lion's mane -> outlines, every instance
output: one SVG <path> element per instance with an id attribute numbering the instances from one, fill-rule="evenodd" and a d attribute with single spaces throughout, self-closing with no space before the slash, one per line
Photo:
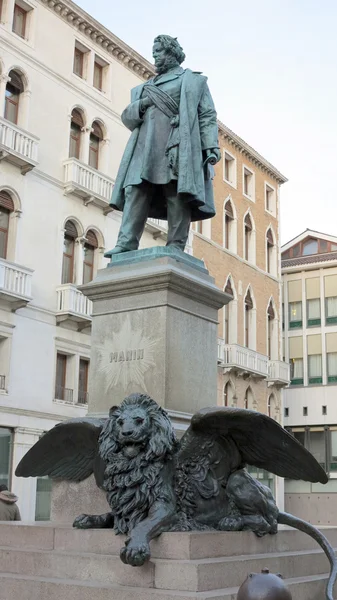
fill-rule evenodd
<path id="1" fill-rule="evenodd" d="M 149 396 L 140 394 L 132 394 L 124 400 L 119 407 L 111 407 L 109 418 L 102 430 L 99 440 L 99 452 L 106 464 L 104 479 L 104 488 L 107 492 L 107 499 L 114 517 L 114 528 L 116 533 L 127 533 L 138 523 L 146 517 L 153 503 L 159 500 L 165 501 L 171 498 L 172 488 L 165 485 L 162 476 L 163 465 L 170 461 L 178 448 L 178 443 L 170 420 L 166 412 L 153 401 Z M 124 455 L 115 435 L 117 419 L 131 407 L 143 407 L 149 416 L 150 424 L 150 429 L 147 443 L 137 456 L 131 458 Z"/>

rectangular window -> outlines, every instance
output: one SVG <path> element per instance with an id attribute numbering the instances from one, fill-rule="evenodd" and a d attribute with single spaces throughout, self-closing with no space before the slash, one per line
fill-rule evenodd
<path id="1" fill-rule="evenodd" d="M 27 11 L 16 3 L 15 2 L 14 9 L 12 31 L 22 38 L 25 38 L 26 31 Z"/>
<path id="2" fill-rule="evenodd" d="M 318 298 L 314 299 L 309 299 L 307 302 L 307 323 L 308 327 L 319 326 L 321 323 L 321 313 L 320 300 L 321 299 Z"/>
<path id="3" fill-rule="evenodd" d="M 274 215 L 276 215 L 276 198 L 275 189 L 269 185 L 270 184 L 265 183 L 265 206 L 266 210 Z"/>
<path id="4" fill-rule="evenodd" d="M 67 355 L 57 352 L 56 366 L 55 389 L 55 400 L 62 400 L 69 403 L 73 403 L 73 390 L 66 387 L 67 365 L 68 359 Z"/>
<path id="5" fill-rule="evenodd" d="M 309 384 L 318 384 L 322 383 L 322 355 L 320 354 L 308 355 L 308 378 Z"/>
<path id="6" fill-rule="evenodd" d="M 102 90 L 103 78 L 103 66 L 101 65 L 95 60 L 94 65 L 94 75 L 93 84 L 95 88 L 101 91 Z"/>
<path id="7" fill-rule="evenodd" d="M 12 431 L 6 428 L 0 427 L 0 484 L 8 485 L 6 487 L 10 487 L 10 471 L 11 459 L 12 437 Z"/>
<path id="8" fill-rule="evenodd" d="M 79 375 L 78 398 L 78 404 L 88 404 L 88 384 L 89 364 L 89 360 L 84 359 L 80 359 L 79 368 Z"/>
<path id="9" fill-rule="evenodd" d="M 303 416 L 308 416 L 308 409 L 307 407 L 303 407 Z"/>
<path id="10" fill-rule="evenodd" d="M 326 470 L 326 434 L 323 429 L 320 431 L 314 431 L 310 430 L 309 437 L 309 450 L 313 455 L 321 466 Z"/>
<path id="11" fill-rule="evenodd" d="M 224 151 L 224 177 L 225 181 L 235 187 L 236 187 L 236 161 L 235 157 L 230 154 L 226 151 Z"/>
<path id="12" fill-rule="evenodd" d="M 330 433 L 330 449 L 329 454 L 331 458 L 330 463 L 330 471 L 336 473 L 337 471 L 337 432 L 336 430 L 332 430 L 328 433 Z"/>
<path id="13" fill-rule="evenodd" d="M 289 409 L 287 406 L 284 410 L 284 415 L 285 417 L 289 417 Z"/>
<path id="14" fill-rule="evenodd" d="M 73 72 L 80 77 L 83 78 L 84 68 L 84 52 L 82 52 L 79 48 L 75 47 L 74 51 L 74 55 Z"/>
<path id="15" fill-rule="evenodd" d="M 328 406 L 324 405 L 322 407 L 322 415 L 325 415 L 323 416 L 327 415 L 327 407 Z"/>
<path id="16" fill-rule="evenodd" d="M 302 302 L 290 302 L 289 305 L 289 327 L 290 329 L 297 328 L 301 328 L 302 326 Z"/>
<path id="17" fill-rule="evenodd" d="M 336 383 L 337 381 L 337 352 L 330 352 L 328 353 L 327 354 L 327 367 L 328 383 Z"/>
<path id="18" fill-rule="evenodd" d="M 325 299 L 326 320 L 326 324 L 336 324 L 337 322 L 337 296 L 333 296 Z"/>
<path id="19" fill-rule="evenodd" d="M 243 169 L 243 191 L 244 195 L 253 200 L 254 200 L 254 173 L 244 166 Z"/>
<path id="20" fill-rule="evenodd" d="M 291 385 L 303 385 L 303 358 L 291 358 L 290 361 L 290 373 Z"/>

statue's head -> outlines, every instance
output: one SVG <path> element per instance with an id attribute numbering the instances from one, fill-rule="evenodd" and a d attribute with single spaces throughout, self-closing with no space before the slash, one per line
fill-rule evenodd
<path id="1" fill-rule="evenodd" d="M 155 38 L 153 46 L 153 56 L 157 73 L 159 74 L 164 73 L 170 69 L 180 65 L 185 59 L 185 55 L 182 48 L 176 38 L 174 38 L 168 35 L 160 35 Z"/>
<path id="2" fill-rule="evenodd" d="M 143 452 L 149 460 L 155 458 L 160 458 L 175 451 L 177 441 L 172 424 L 167 414 L 155 401 L 145 394 L 131 394 L 118 406 L 114 406 L 110 409 L 109 418 L 102 432 L 100 453 L 105 458 L 114 453 L 122 451 L 125 457 L 132 458 Z"/>

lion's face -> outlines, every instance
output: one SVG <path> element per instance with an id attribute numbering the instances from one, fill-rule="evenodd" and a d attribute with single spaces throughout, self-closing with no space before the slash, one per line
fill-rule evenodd
<path id="1" fill-rule="evenodd" d="M 123 409 L 117 417 L 115 421 L 115 437 L 122 449 L 125 456 L 132 457 L 136 456 L 146 445 L 151 434 L 151 428 L 150 417 L 147 411 L 142 406 L 128 406 Z"/>

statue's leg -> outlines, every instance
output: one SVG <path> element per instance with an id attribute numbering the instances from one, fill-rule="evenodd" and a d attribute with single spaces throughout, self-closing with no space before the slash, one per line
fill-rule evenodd
<path id="1" fill-rule="evenodd" d="M 125 203 L 123 211 L 122 221 L 115 249 L 112 253 L 115 254 L 121 252 L 129 251 L 138 249 L 139 243 L 144 230 L 145 225 L 148 214 L 153 188 L 152 183 L 144 182 L 139 185 L 125 187 Z"/>
<path id="2" fill-rule="evenodd" d="M 73 527 L 81 529 L 98 528 L 112 528 L 114 524 L 114 519 L 112 513 L 107 513 L 100 515 L 94 515 L 82 514 L 75 518 L 73 523 Z"/>
<path id="3" fill-rule="evenodd" d="M 167 246 L 173 246 L 178 248 L 183 251 L 184 251 L 188 237 L 191 220 L 191 210 L 189 204 L 177 195 L 177 182 L 173 181 L 163 187 L 167 203 L 168 223 L 168 231 Z"/>

